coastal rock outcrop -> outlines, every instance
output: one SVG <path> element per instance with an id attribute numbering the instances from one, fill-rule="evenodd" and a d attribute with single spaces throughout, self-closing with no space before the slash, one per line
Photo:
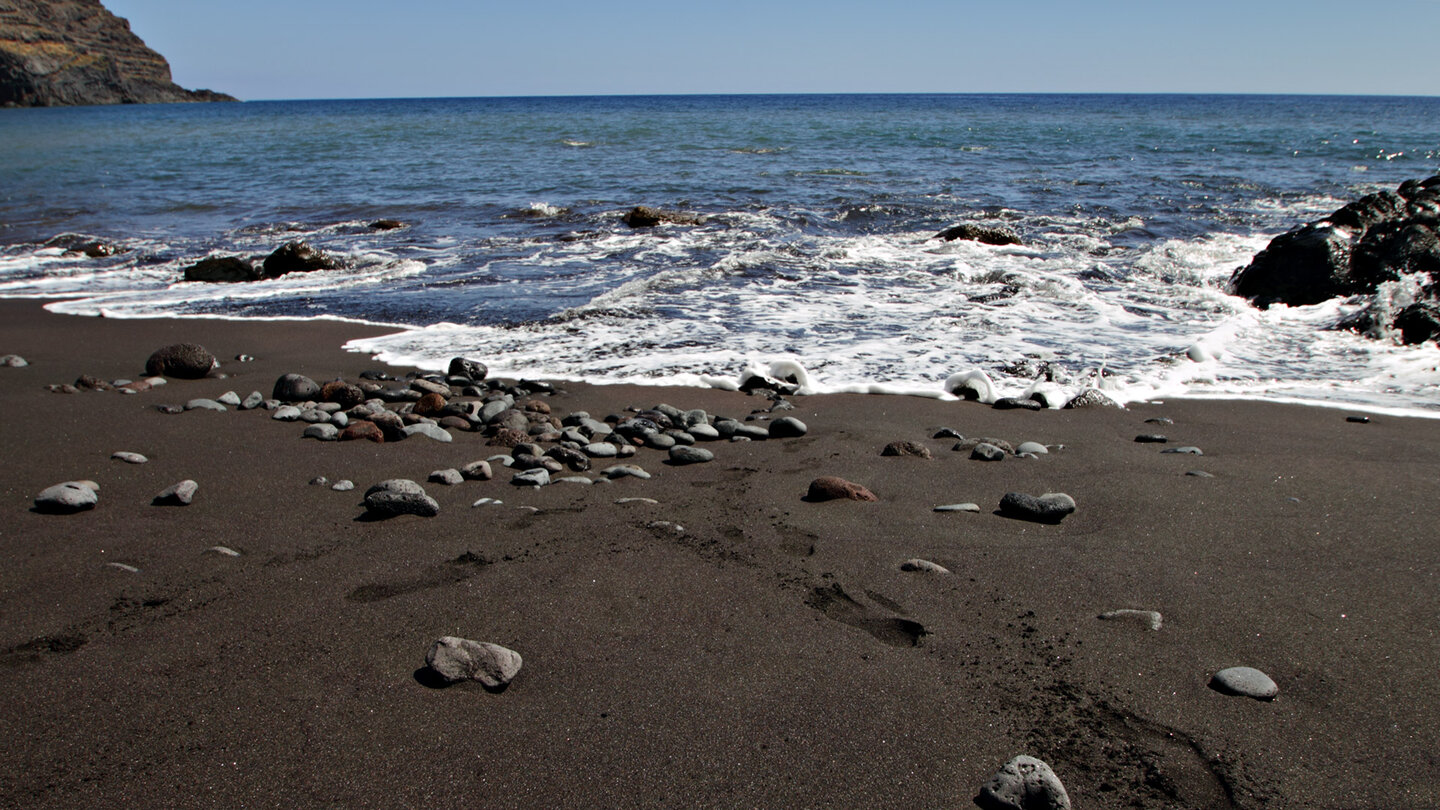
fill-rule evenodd
<path id="1" fill-rule="evenodd" d="M 173 83 L 169 63 L 131 31 L 127 20 L 114 15 L 97 0 L 9 0 L 0 6 L 0 107 L 61 106 L 134 103 L 217 101 L 236 101 L 232 96 L 207 90 L 189 91 Z"/>
<path id="2" fill-rule="evenodd" d="M 642 205 L 634 208 L 625 214 L 622 220 L 626 225 L 632 228 L 646 228 L 664 224 L 698 225 L 704 221 L 701 217 L 681 212 L 664 210 Z"/>
<path id="3" fill-rule="evenodd" d="M 1343 296 L 1373 296 L 1367 309 L 1338 325 L 1376 337 L 1396 336 L 1407 345 L 1440 337 L 1440 174 L 1421 181 L 1406 181 L 1395 191 L 1384 191 L 1363 197 L 1314 222 L 1308 223 L 1278 236 L 1246 266 L 1237 270 L 1230 279 L 1230 290 L 1263 308 L 1276 304 L 1308 305 Z"/>
<path id="4" fill-rule="evenodd" d="M 983 244 L 998 245 L 1017 245 L 1021 244 L 1020 236 L 1011 229 L 1000 227 L 990 227 L 968 223 L 963 223 L 943 230 L 931 238 L 946 241 L 975 241 Z"/>

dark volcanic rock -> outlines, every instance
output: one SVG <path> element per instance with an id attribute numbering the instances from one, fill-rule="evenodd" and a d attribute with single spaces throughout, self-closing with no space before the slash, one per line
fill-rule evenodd
<path id="1" fill-rule="evenodd" d="M 653 208 L 648 206 L 636 206 L 624 215 L 622 221 L 631 228 L 653 227 L 663 223 L 670 224 L 697 225 L 703 222 L 702 218 L 690 214 Z"/>
<path id="2" fill-rule="evenodd" d="M 473 382 L 483 381 L 488 376 L 488 367 L 481 362 L 461 357 L 454 357 L 449 363 L 447 376 L 459 376 L 467 378 Z"/>
<path id="3" fill-rule="evenodd" d="M 335 380 L 326 383 L 321 388 L 319 394 L 320 401 L 339 404 L 343 408 L 351 408 L 364 401 L 364 394 L 359 387 L 342 380 Z"/>
<path id="4" fill-rule="evenodd" d="M 317 398 L 320 394 L 321 388 L 315 381 L 303 375 L 291 373 L 284 375 L 277 379 L 272 391 L 272 398 L 284 402 L 301 402 Z"/>
<path id="5" fill-rule="evenodd" d="M 263 275 L 267 278 L 276 278 L 292 272 L 311 272 L 319 270 L 328 270 L 344 268 L 344 262 L 317 249 L 302 241 L 290 241 L 273 252 L 263 261 Z"/>
<path id="6" fill-rule="evenodd" d="M 1022 243 L 1018 234 L 1007 228 L 982 226 L 970 223 L 965 223 L 948 228 L 938 233 L 932 238 L 947 241 L 963 240 L 980 242 L 985 244 L 998 245 L 1018 245 Z"/>
<path id="7" fill-rule="evenodd" d="M 9 107 L 204 101 L 235 101 L 233 97 L 206 90 L 188 91 L 173 83 L 168 62 L 133 33 L 125 19 L 114 16 L 97 0 L 9 0 L 0 7 L 0 106 Z"/>
<path id="8" fill-rule="evenodd" d="M 183 343 L 170 345 L 157 350 L 148 358 L 145 368 L 147 375 L 173 377 L 183 379 L 201 379 L 220 364 L 210 352 L 197 344 Z"/>
<path id="9" fill-rule="evenodd" d="M 881 456 L 905 456 L 926 459 L 934 458 L 928 447 L 912 441 L 896 441 L 888 444 L 881 452 Z"/>
<path id="10" fill-rule="evenodd" d="M 406 227 L 405 223 L 394 219 L 381 219 L 369 223 L 367 227 L 372 230 L 381 231 L 397 230 Z"/>
<path id="11" fill-rule="evenodd" d="M 255 281 L 262 278 L 261 272 L 249 260 L 234 256 L 216 256 L 203 259 L 184 269 L 184 281 L 224 283 L 234 283 Z"/>
<path id="12" fill-rule="evenodd" d="M 1406 181 L 1397 192 L 1387 191 L 1369 195 L 1347 205 L 1326 217 L 1278 236 L 1245 267 L 1238 269 L 1230 280 L 1230 290 L 1263 308 L 1273 304 L 1310 305 L 1341 296 L 1374 295 L 1370 308 L 1337 325 L 1380 337 L 1398 330 L 1405 342 L 1420 342 L 1436 336 L 1424 323 L 1425 305 L 1440 304 L 1440 186 L 1439 176 L 1422 181 Z M 1419 300 L 1390 302 L 1391 295 L 1380 290 L 1383 283 L 1411 279 L 1419 290 Z"/>

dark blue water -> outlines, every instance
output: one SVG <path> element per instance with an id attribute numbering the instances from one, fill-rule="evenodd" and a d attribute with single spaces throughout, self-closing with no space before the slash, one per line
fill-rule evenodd
<path id="1" fill-rule="evenodd" d="M 481 329 L 456 339 L 483 351 L 521 353 L 541 371 L 600 379 L 725 373 L 743 357 L 779 354 L 829 366 L 834 384 L 934 382 L 952 365 L 1004 363 L 1003 355 L 1056 352 L 1151 379 L 1145 365 L 1212 333 L 1246 310 L 1223 295 L 1224 279 L 1270 236 L 1356 196 L 1440 169 L 1440 98 L 1060 95 L 838 95 L 454 99 L 282 102 L 0 111 L 0 259 L 0 295 L 71 295 L 113 315 L 340 316 L 416 326 L 450 323 Z M 221 292 L 176 284 L 184 265 L 212 252 L 262 255 L 293 237 L 349 257 L 353 271 Z M 1027 242 L 1020 252 L 934 247 L 925 237 L 962 220 L 1014 228 Z M 62 231 L 120 241 L 127 253 L 83 266 L 36 248 Z M 704 226 L 632 233 L 618 217 L 638 203 L 709 215 Z M 1218 375 L 1255 384 L 1275 376 L 1314 382 L 1343 375 L 1320 359 L 1298 371 L 1257 366 L 1258 357 Z M 403 220 L 407 229 L 376 234 L 364 226 L 379 217 Z M 410 345 L 395 355 L 418 361 L 444 347 Z M 537 334 L 566 355 L 546 355 L 525 341 Z M 997 290 L 1012 291 L 1009 303 L 970 305 Z M 936 347 L 962 338 L 976 350 Z M 644 342 L 616 337 L 651 332 Z"/>

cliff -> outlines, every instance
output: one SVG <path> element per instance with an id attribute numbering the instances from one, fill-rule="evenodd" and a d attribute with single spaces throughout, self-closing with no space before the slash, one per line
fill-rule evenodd
<path id="1" fill-rule="evenodd" d="M 0 0 L 0 107 L 208 101 L 234 101 L 233 97 L 207 90 L 189 91 L 173 83 L 168 62 L 131 31 L 127 21 L 110 13 L 99 0 Z"/>

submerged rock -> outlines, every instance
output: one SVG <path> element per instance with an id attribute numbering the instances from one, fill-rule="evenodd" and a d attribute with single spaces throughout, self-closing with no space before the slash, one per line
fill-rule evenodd
<path id="1" fill-rule="evenodd" d="M 1022 243 L 1018 234 L 1009 228 L 984 226 L 971 223 L 963 223 L 946 229 L 936 234 L 931 238 L 946 241 L 974 241 L 992 245 L 1018 245 Z"/>

